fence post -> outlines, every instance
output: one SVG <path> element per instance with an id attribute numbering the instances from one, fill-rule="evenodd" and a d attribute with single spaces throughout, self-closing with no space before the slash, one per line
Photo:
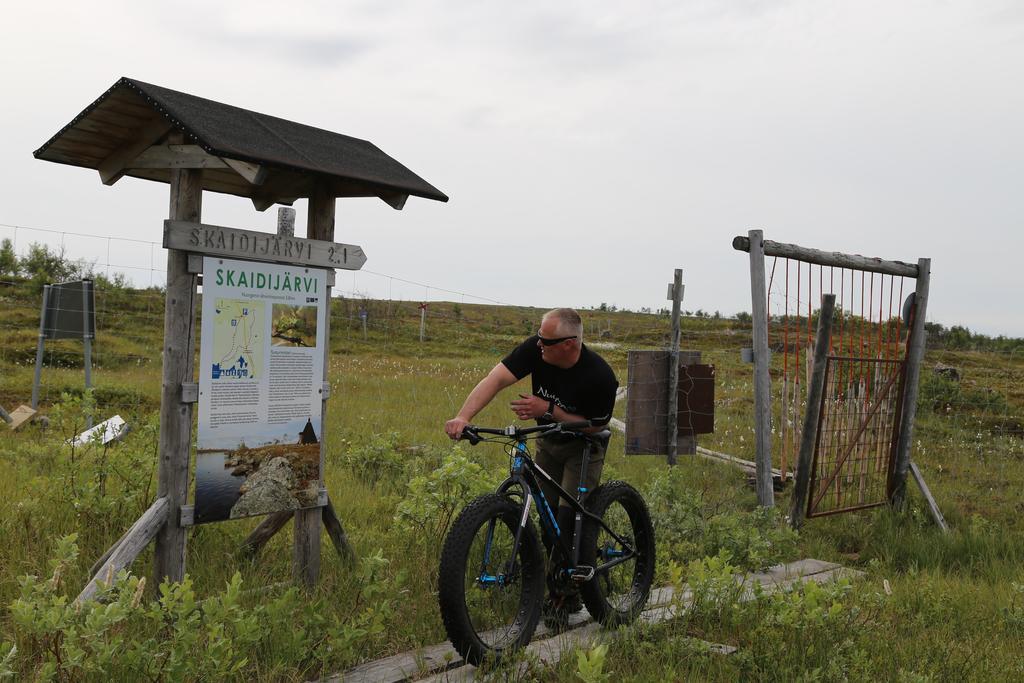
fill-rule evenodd
<path id="1" fill-rule="evenodd" d="M 50 295 L 50 284 L 45 284 L 43 290 L 43 295 L 41 308 L 34 376 L 31 400 L 31 408 L 37 411 L 41 377 L 41 369 L 43 361 L 44 351 L 45 329 L 45 317 Z"/>
<path id="2" fill-rule="evenodd" d="M 767 299 L 765 277 L 763 231 L 759 230 L 748 230 L 752 302 L 755 405 L 756 483 L 758 503 L 764 507 L 774 507 L 774 493 L 771 469 L 771 404 L 769 368 L 770 360 L 767 333 Z"/>
<path id="3" fill-rule="evenodd" d="M 678 435 L 678 380 L 679 350 L 681 333 L 680 324 L 680 313 L 682 294 L 682 269 L 674 269 L 674 281 L 670 289 L 670 297 L 673 302 L 671 323 L 672 328 L 668 362 L 669 366 L 668 383 L 668 405 L 666 425 L 667 431 L 667 462 L 670 466 L 675 465 L 678 447 L 677 439 Z"/>
<path id="4" fill-rule="evenodd" d="M 92 363 L 92 332 L 90 328 L 90 320 L 94 318 L 95 313 L 92 309 L 94 304 L 93 287 L 93 281 L 89 279 L 84 279 L 82 285 L 83 336 L 84 372 L 85 387 L 87 391 L 92 387 L 91 377 Z M 91 428 L 93 424 L 93 415 L 91 410 L 86 419 L 86 428 Z"/>
<path id="5" fill-rule="evenodd" d="M 790 515 L 791 526 L 796 530 L 802 525 L 806 507 L 812 457 L 819 438 L 818 429 L 824 390 L 825 373 L 827 365 L 827 356 L 834 312 L 835 294 L 824 294 L 822 300 L 813 358 L 813 369 L 809 387 L 807 409 L 805 414 Z"/>
<path id="6" fill-rule="evenodd" d="M 158 476 L 158 498 L 167 497 L 169 505 L 167 519 L 156 535 L 154 577 L 157 585 L 165 579 L 176 583 L 184 578 L 187 529 L 180 524 L 180 509 L 187 501 L 190 470 L 191 435 L 193 405 L 182 401 L 182 383 L 194 383 L 195 328 L 197 289 L 197 276 L 189 272 L 187 252 L 175 249 L 167 249 L 167 258 Z M 169 219 L 201 223 L 202 203 L 202 169 L 171 169 Z M 169 138 L 169 144 L 184 144 L 184 134 L 175 132 Z"/>
<path id="7" fill-rule="evenodd" d="M 924 357 L 926 337 L 925 325 L 930 277 L 930 258 L 920 258 L 918 262 L 918 273 L 915 294 L 915 301 L 909 348 L 906 359 L 905 387 L 900 427 L 900 434 L 898 439 L 891 500 L 893 506 L 899 508 L 905 504 L 907 477 L 910 466 L 910 455 L 919 388 L 920 369 Z"/>

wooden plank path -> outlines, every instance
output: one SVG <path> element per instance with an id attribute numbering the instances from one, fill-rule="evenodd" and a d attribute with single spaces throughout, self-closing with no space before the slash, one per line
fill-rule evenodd
<path id="1" fill-rule="evenodd" d="M 449 681 L 453 683 L 474 680 L 476 667 L 465 663 L 448 641 L 366 663 L 342 673 L 320 679 L 321 683 L 403 683 L 408 681 L 433 682 Z M 754 584 L 760 585 L 765 593 L 776 592 L 802 580 L 824 583 L 842 578 L 857 578 L 863 573 L 837 564 L 814 559 L 803 560 L 774 566 L 763 572 L 737 575 L 736 579 L 747 588 L 740 598 L 743 602 L 754 598 Z M 576 647 L 587 647 L 601 635 L 602 628 L 584 611 L 570 616 L 569 627 L 556 635 L 540 623 L 527 649 L 545 664 L 557 663 L 564 652 L 570 652 Z M 692 595 L 686 588 L 678 599 L 672 586 L 652 590 L 647 607 L 639 618 L 647 623 L 658 623 L 672 618 L 691 603 Z M 709 650 L 730 655 L 736 649 L 732 646 L 707 643 Z"/>

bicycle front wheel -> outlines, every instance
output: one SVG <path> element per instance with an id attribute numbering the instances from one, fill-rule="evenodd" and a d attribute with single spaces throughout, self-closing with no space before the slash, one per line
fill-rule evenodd
<path id="1" fill-rule="evenodd" d="M 641 495 L 629 484 L 619 481 L 610 481 L 596 488 L 587 501 L 588 511 L 601 518 L 614 535 L 597 523 L 587 521 L 583 527 L 581 542 L 581 562 L 595 567 L 595 576 L 580 587 L 585 605 L 596 620 L 606 625 L 613 626 L 629 622 L 636 618 L 647 602 L 655 570 L 655 545 L 653 528 L 648 509 Z"/>
<path id="2" fill-rule="evenodd" d="M 495 659 L 528 643 L 538 623 L 544 588 L 544 567 L 543 554 L 532 522 L 528 520 L 522 532 L 518 551 L 512 555 L 516 531 L 520 523 L 522 508 L 503 495 L 489 494 L 473 500 L 459 515 L 447 537 L 442 551 L 439 576 L 439 604 L 445 628 L 455 649 L 468 662 L 477 665 L 487 659 Z"/>

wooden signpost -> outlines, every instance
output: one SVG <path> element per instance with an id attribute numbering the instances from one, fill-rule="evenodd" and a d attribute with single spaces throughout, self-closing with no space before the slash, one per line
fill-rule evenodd
<path id="1" fill-rule="evenodd" d="M 163 227 L 167 266 L 157 499 L 93 567 L 92 578 L 77 599 L 90 600 L 100 585 L 128 566 L 150 541 L 155 539 L 154 586 L 166 579 L 179 582 L 185 575 L 186 541 L 194 510 L 188 505 L 193 409 L 199 394 L 194 369 L 197 287 L 205 255 L 327 269 L 360 269 L 366 258 L 359 246 L 334 243 L 335 202 L 338 197 L 376 197 L 400 211 L 410 195 L 445 202 L 448 197 L 370 142 L 123 77 L 34 153 L 38 159 L 97 170 L 104 185 L 112 185 L 126 175 L 170 184 L 169 216 Z M 307 587 L 317 581 L 320 564 L 320 525 L 322 521 L 342 555 L 351 555 L 342 527 L 326 494 L 319 497 L 320 506 L 269 515 L 246 542 L 250 549 L 256 549 L 295 515 L 293 566 L 296 579 Z M 288 209 L 281 217 L 287 228 L 272 234 L 202 224 L 202 195 L 205 190 L 249 198 L 257 210 L 309 198 L 308 239 L 293 238 L 294 210 Z M 324 357 L 322 400 L 329 399 L 328 363 Z M 323 494 L 324 441 L 321 437 L 319 487 Z"/>
<path id="2" fill-rule="evenodd" d="M 168 249 L 175 249 L 204 255 L 306 266 L 352 270 L 359 270 L 367 260 L 361 247 L 316 239 L 307 239 L 185 221 L 167 220 L 164 224 L 163 246 Z"/>
<path id="3" fill-rule="evenodd" d="M 279 226 L 280 234 L 276 235 L 220 226 L 203 225 L 197 221 L 167 220 L 164 225 L 164 245 L 170 253 L 184 252 L 190 255 L 217 256 L 254 261 L 355 270 L 360 268 L 367 259 L 359 246 L 333 243 L 334 219 L 334 198 L 315 194 L 310 203 L 307 231 L 321 239 L 307 239 L 290 236 L 287 215 Z M 316 584 L 320 566 L 320 523 L 324 523 L 341 557 L 352 557 L 352 551 L 324 487 L 325 438 L 320 439 L 320 506 L 273 513 L 267 517 L 245 544 L 247 552 L 255 552 L 293 516 L 295 520 L 293 562 L 293 573 L 297 581 L 308 587 Z M 328 380 L 329 342 L 324 347 L 324 360 L 321 420 L 325 425 L 327 403 L 330 393 Z M 194 523 L 192 505 L 181 505 L 177 526 L 183 530 Z M 171 552 L 163 551 L 168 563 L 166 571 L 178 571 L 178 552 L 176 546 Z M 194 275 L 201 267 L 201 259 L 188 259 L 188 270 Z M 325 322 L 324 338 L 329 340 L 329 312 Z M 190 386 L 188 391 L 190 400 L 194 400 L 196 393 Z M 329 306 L 331 288 L 327 287 L 327 301 Z M 329 512 L 323 515 L 320 508 L 329 508 Z M 158 564 L 162 549 L 158 545 Z M 183 558 L 180 571 L 184 574 Z"/>

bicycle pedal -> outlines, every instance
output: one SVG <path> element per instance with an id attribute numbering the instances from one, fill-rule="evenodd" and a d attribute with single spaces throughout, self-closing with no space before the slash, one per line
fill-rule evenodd
<path id="1" fill-rule="evenodd" d="M 589 581 L 595 576 L 595 569 L 593 566 L 581 565 L 572 570 L 570 576 L 571 579 L 576 582 L 581 583 Z"/>

